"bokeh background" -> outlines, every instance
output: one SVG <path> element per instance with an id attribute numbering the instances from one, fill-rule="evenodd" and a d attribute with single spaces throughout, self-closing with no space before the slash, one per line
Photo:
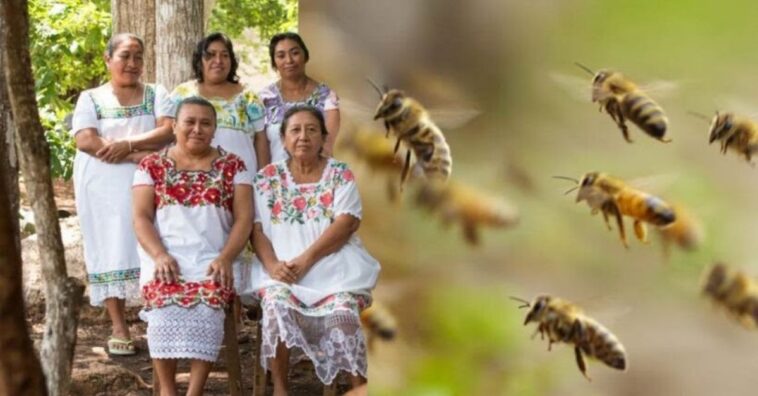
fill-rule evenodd
<path id="1" fill-rule="evenodd" d="M 700 296 L 701 271 L 717 259 L 758 275 L 755 261 L 758 171 L 733 155 L 723 156 L 707 142 L 707 123 L 686 113 L 693 110 L 711 116 L 716 109 L 758 113 L 755 39 L 758 4 L 752 1 L 555 0 L 519 1 L 387 0 L 381 1 L 325 0 L 300 2 L 299 29 L 311 51 L 308 73 L 336 89 L 343 101 L 343 138 L 357 129 L 383 129 L 358 107 L 374 108 L 378 98 L 364 77 L 404 90 L 430 108 L 478 112 L 478 116 L 461 127 L 444 129 L 454 157 L 453 177 L 519 207 L 522 222 L 511 230 L 484 230 L 480 247 L 466 245 L 457 226 L 444 228 L 436 217 L 417 209 L 408 197 L 399 205 L 388 201 L 384 173 L 374 172 L 346 150 L 336 152 L 357 171 L 365 212 L 360 234 L 367 247 L 384 265 L 375 297 L 393 311 L 401 327 L 397 341 L 377 344 L 370 356 L 371 394 L 451 395 L 754 395 L 758 365 L 758 333 L 740 327 Z M 605 171 L 626 179 L 654 177 L 656 193 L 691 210 L 704 224 L 706 239 L 697 252 L 675 251 L 666 263 L 654 232 L 648 246 L 635 241 L 628 221 L 630 249 L 623 249 L 615 230 L 608 233 L 600 217 L 562 194 L 571 185 L 551 175 L 579 176 L 590 170 Z M 508 296 L 531 298 L 543 292 L 575 301 L 618 336 L 628 352 L 629 370 L 621 373 L 596 362 L 589 363 L 590 383 L 579 374 L 571 347 L 557 344 L 550 353 L 544 340 L 529 340 L 534 328 L 522 326 L 525 313 Z M 616 68 L 640 84 L 664 80 L 677 89 L 652 95 L 668 114 L 672 144 L 659 143 L 632 126 L 633 145 L 625 142 L 612 120 L 589 101 L 589 76 L 572 63 L 579 61 L 593 68 Z M 583 101 L 565 83 L 573 78 L 584 80 Z"/>

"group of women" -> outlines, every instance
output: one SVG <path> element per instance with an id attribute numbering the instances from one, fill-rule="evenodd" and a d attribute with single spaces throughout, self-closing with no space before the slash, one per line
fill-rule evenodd
<path id="1" fill-rule="evenodd" d="M 71 126 L 77 147 L 74 175 L 76 202 L 82 230 L 92 306 L 105 305 L 114 327 L 107 348 L 112 355 L 129 355 L 137 353 L 125 317 L 125 305 L 138 300 L 144 305 L 141 316 L 147 323 L 148 347 L 162 395 L 175 395 L 177 359 L 192 360 L 188 395 L 202 395 L 205 382 L 221 347 L 225 309 L 235 296 L 258 301 L 263 312 L 261 364 L 271 371 L 275 395 L 286 395 L 289 362 L 305 358 L 312 360 L 320 381 L 330 384 L 341 370 L 349 373 L 355 392 L 366 393 L 366 345 L 360 328 L 359 313 L 371 303 L 370 292 L 376 282 L 380 266 L 366 251 L 355 234 L 362 216 L 361 203 L 354 177 L 346 164 L 331 157 L 340 122 L 337 96 L 329 87 L 308 77 L 304 70 L 310 54 L 300 35 L 281 33 L 271 39 L 268 55 L 280 78 L 257 94 L 238 81 L 238 62 L 231 40 L 219 32 L 200 40 L 191 60 L 195 78 L 178 86 L 170 93 L 159 85 L 141 83 L 144 43 L 131 33 L 113 35 L 104 54 L 111 81 L 80 94 Z M 256 256 L 247 264 L 239 255 L 250 241 Z"/>

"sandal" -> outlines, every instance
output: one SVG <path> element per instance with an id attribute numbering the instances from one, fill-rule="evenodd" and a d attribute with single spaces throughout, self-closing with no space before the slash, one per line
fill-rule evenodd
<path id="1" fill-rule="evenodd" d="M 132 340 L 111 336 L 107 342 L 108 349 L 108 353 L 112 355 L 123 356 L 128 356 L 135 355 L 137 352 Z"/>

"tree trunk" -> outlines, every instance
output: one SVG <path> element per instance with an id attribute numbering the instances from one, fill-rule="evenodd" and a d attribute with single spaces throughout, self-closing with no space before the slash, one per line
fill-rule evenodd
<path id="1" fill-rule="evenodd" d="M 28 333 L 25 310 L 23 302 L 21 254 L 18 215 L 19 211 L 18 166 L 13 136 L 14 130 L 11 120 L 11 111 L 5 79 L 5 72 L 0 67 L 0 253 L 0 316 L 4 320 L 0 322 L 0 395 L 46 395 L 45 380 L 40 363 Z M 4 19 L 0 17 L 0 43 L 3 35 Z M 4 56 L 0 50 L 0 65 L 4 64 Z"/>
<path id="2" fill-rule="evenodd" d="M 203 2 L 195 0 L 156 0 L 156 82 L 163 85 L 166 89 L 170 91 L 179 84 L 192 78 L 193 74 L 191 62 L 193 50 L 197 43 L 203 36 Z"/>
<path id="3" fill-rule="evenodd" d="M 50 169 L 50 152 L 38 114 L 29 49 L 28 5 L 26 0 L 4 0 L 0 9 L 5 25 L 3 41 L 0 47 L 4 53 L 4 58 L 15 60 L 3 64 L 10 99 L 21 161 L 20 162 L 28 194 L 33 197 L 32 206 L 35 217 L 39 253 L 46 292 L 46 322 L 41 351 L 42 364 L 46 377 L 48 390 L 51 395 L 68 395 L 78 320 L 84 286 L 80 280 L 68 277 L 53 191 Z"/>
<path id="4" fill-rule="evenodd" d="M 155 50 L 156 33 L 155 16 L 155 0 L 111 0 L 111 6 L 113 33 L 132 33 L 137 35 L 143 39 L 145 44 L 143 81 L 150 82 L 156 82 L 155 67 L 156 63 Z"/>

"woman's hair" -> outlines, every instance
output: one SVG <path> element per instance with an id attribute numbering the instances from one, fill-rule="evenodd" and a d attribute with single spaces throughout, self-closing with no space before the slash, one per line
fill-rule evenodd
<path id="1" fill-rule="evenodd" d="M 132 33 L 124 32 L 126 33 L 119 33 L 112 36 L 107 43 L 106 49 L 106 53 L 108 57 L 112 57 L 116 49 L 123 42 L 129 40 L 136 40 L 139 44 L 142 50 L 144 51 L 144 43 L 142 39 L 138 36 Z"/>
<path id="2" fill-rule="evenodd" d="M 195 78 L 200 82 L 203 82 L 203 68 L 202 61 L 203 57 L 207 52 L 208 48 L 212 42 L 219 41 L 223 43 L 229 53 L 231 64 L 230 70 L 226 80 L 233 83 L 239 83 L 239 78 L 237 75 L 238 61 L 233 49 L 232 41 L 225 34 L 218 32 L 210 34 L 198 42 L 196 48 L 193 53 L 192 60 L 192 66 Z"/>
<path id="3" fill-rule="evenodd" d="M 328 132 L 325 123 L 325 119 L 321 111 L 317 108 L 313 106 L 309 105 L 295 105 L 286 111 L 283 117 L 283 120 L 280 129 L 280 136 L 284 136 L 291 116 L 301 112 L 307 112 L 311 114 L 317 118 L 321 132 L 322 137 L 326 137 Z"/>
<path id="4" fill-rule="evenodd" d="M 217 115 L 216 111 L 214 107 L 210 102 L 203 98 L 196 96 L 191 96 L 184 99 L 178 104 L 175 115 L 175 118 L 178 119 L 180 113 L 183 106 L 188 105 L 197 105 L 209 108 L 211 109 L 213 116 L 214 124 L 216 121 Z"/>
<path id="5" fill-rule="evenodd" d="M 275 57 L 275 50 L 278 43 L 283 40 L 287 39 L 295 41 L 302 50 L 304 54 L 306 63 L 309 59 L 309 53 L 308 49 L 300 35 L 296 33 L 292 32 L 285 32 L 283 33 L 279 33 L 273 36 L 270 41 L 269 48 L 269 53 L 272 67 L 276 70 Z"/>

